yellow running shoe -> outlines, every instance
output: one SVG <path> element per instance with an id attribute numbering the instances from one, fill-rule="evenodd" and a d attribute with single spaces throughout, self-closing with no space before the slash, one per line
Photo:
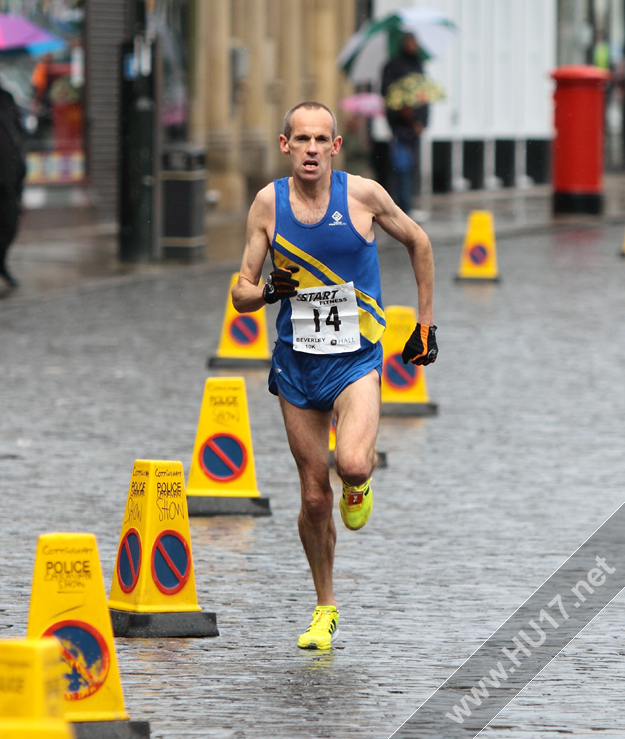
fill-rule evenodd
<path id="1" fill-rule="evenodd" d="M 308 649 L 329 650 L 332 642 L 338 634 L 339 613 L 334 605 L 324 605 L 315 607 L 309 628 L 298 638 L 298 647 L 304 649 Z"/>
<path id="2" fill-rule="evenodd" d="M 373 502 L 373 495 L 370 484 L 371 478 L 366 482 L 359 486 L 349 486 L 343 480 L 343 492 L 341 496 L 339 506 L 342 520 L 345 526 L 351 530 L 357 530 L 363 527 L 369 519 L 372 510 Z"/>

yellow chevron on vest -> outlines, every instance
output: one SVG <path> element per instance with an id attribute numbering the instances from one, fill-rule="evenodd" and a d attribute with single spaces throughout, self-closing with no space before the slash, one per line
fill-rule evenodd
<path id="1" fill-rule="evenodd" d="M 321 272 L 335 284 L 346 284 L 343 279 L 319 261 L 285 239 L 278 233 L 275 240 L 283 247 Z M 373 298 L 355 287 L 355 292 L 358 299 L 372 307 L 379 316 L 384 320 L 384 312 Z M 316 286 L 321 286 L 325 284 L 306 270 L 306 275 L 305 279 L 308 284 L 303 283 L 299 272 L 298 279 L 302 288 Z M 291 263 L 286 256 L 278 252 L 274 252 L 274 258 L 278 267 L 287 267 Z"/>
<path id="2" fill-rule="evenodd" d="M 357 298 L 363 302 L 368 305 L 385 321 L 385 313 L 371 296 L 358 289 L 355 289 L 356 294 Z"/>
<path id="3" fill-rule="evenodd" d="M 276 242 L 296 256 L 315 268 L 322 273 L 335 284 L 345 284 L 345 281 L 318 260 L 289 242 L 278 233 L 276 236 Z M 310 287 L 324 284 L 309 273 L 308 274 L 315 281 L 308 285 L 302 284 L 302 281 L 298 273 L 298 278 L 301 287 Z M 274 259 L 281 256 L 280 262 L 285 260 L 284 267 L 289 265 L 288 257 L 274 251 Z M 276 260 L 277 267 L 282 265 Z"/>
<path id="4" fill-rule="evenodd" d="M 359 307 L 358 309 L 359 315 L 359 324 L 360 332 L 369 342 L 376 344 L 382 337 L 385 330 L 385 326 L 380 324 L 369 312 Z"/>
<path id="5" fill-rule="evenodd" d="M 295 256 L 313 266 L 335 284 L 345 284 L 345 280 L 317 260 L 286 240 L 278 233 L 275 240 L 284 248 L 290 251 Z M 385 325 L 380 323 L 371 313 L 359 306 L 359 318 L 360 332 L 368 341 L 375 343 L 381 339 L 385 329 Z M 322 281 L 303 266 L 299 265 L 300 269 L 297 276 L 301 288 L 316 287 L 322 287 L 326 285 Z M 385 320 L 384 312 L 373 298 L 355 287 L 355 293 L 357 298 L 372 308 L 381 319 Z M 292 262 L 287 256 L 278 251 L 274 251 L 274 260 L 277 267 L 287 268 Z"/>

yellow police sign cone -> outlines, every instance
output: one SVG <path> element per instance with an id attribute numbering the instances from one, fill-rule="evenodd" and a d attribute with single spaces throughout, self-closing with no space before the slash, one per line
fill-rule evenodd
<path id="1" fill-rule="evenodd" d="M 60 642 L 64 671 L 64 702 L 66 719 L 79 727 L 76 732 L 79 737 L 86 723 L 107 722 L 106 726 L 98 727 L 98 735 L 118 737 L 144 736 L 148 722 L 129 722 L 125 709 L 113 636 L 95 535 L 87 533 L 52 533 L 39 536 L 36 554 L 27 632 L 27 637 L 34 639 L 51 635 Z"/>
<path id="2" fill-rule="evenodd" d="M 492 212 L 487 211 L 473 211 L 469 215 L 465 238 L 461 255 L 459 271 L 456 277 L 457 280 L 483 280 L 495 282 L 499 281 L 493 220 Z"/>
<path id="3" fill-rule="evenodd" d="M 4 739 L 74 739 L 74 733 L 66 721 L 64 713 L 64 685 L 60 643 L 51 636 L 40 639 L 16 639 L 0 641 L 0 736 Z"/>
<path id="4" fill-rule="evenodd" d="M 205 516 L 227 514 L 244 514 L 256 516 L 271 515 L 268 498 L 261 497 L 257 487 L 245 383 L 242 377 L 210 378 L 206 380 L 189 474 L 187 490 L 187 503 L 190 516 Z"/>
<path id="5" fill-rule="evenodd" d="M 388 306 L 385 310 L 387 325 L 382 341 L 384 356 L 381 393 L 382 404 L 381 409 L 382 416 L 428 416 L 436 414 L 438 410 L 437 404 L 430 402 L 427 390 L 424 367 L 410 363 L 404 364 L 401 355 L 406 342 L 416 326 L 416 312 L 412 307 Z"/>
<path id="6" fill-rule="evenodd" d="M 129 637 L 198 637 L 217 636 L 216 614 L 202 611 L 197 599 L 182 463 L 177 461 L 136 460 L 133 467 L 108 605 L 110 609 L 115 635 Z"/>
<path id="7" fill-rule="evenodd" d="M 221 334 L 216 356 L 209 358 L 208 368 L 263 368 L 271 366 L 271 357 L 269 349 L 265 306 L 253 313 L 242 314 L 238 313 L 232 304 L 231 293 L 232 288 L 238 279 L 238 273 L 232 274 Z"/>

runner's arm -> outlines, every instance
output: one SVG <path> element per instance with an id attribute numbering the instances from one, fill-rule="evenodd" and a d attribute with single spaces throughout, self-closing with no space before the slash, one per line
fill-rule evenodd
<path id="1" fill-rule="evenodd" d="M 369 190 L 367 197 L 371 204 L 375 219 L 382 229 L 407 248 L 416 280 L 418 292 L 418 323 L 427 326 L 433 325 L 433 310 L 434 264 L 431 244 L 427 235 L 420 226 L 416 223 L 397 206 L 387 192 L 379 184 L 368 180 Z"/>
<path id="2" fill-rule="evenodd" d="M 258 285 L 262 270 L 270 245 L 270 238 L 268 234 L 273 230 L 274 206 L 274 189 L 272 184 L 264 188 L 257 195 L 250 209 L 247 223 L 246 244 L 238 279 L 232 290 L 232 299 L 235 309 L 241 313 L 257 311 L 267 303 L 263 298 L 263 285 Z"/>

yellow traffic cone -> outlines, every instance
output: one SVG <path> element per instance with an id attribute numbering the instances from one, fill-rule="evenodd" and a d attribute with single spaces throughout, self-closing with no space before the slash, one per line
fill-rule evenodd
<path id="1" fill-rule="evenodd" d="M 387 325 L 382 341 L 384 356 L 381 393 L 382 405 L 381 410 L 382 416 L 429 416 L 437 413 L 438 405 L 430 401 L 427 390 L 424 367 L 409 363 L 404 365 L 401 355 L 406 342 L 416 326 L 416 312 L 412 307 L 388 306 L 385 310 Z"/>
<path id="2" fill-rule="evenodd" d="M 27 637 L 34 639 L 44 636 L 53 636 L 60 642 L 63 661 L 65 686 L 64 699 L 65 716 L 68 721 L 77 724 L 76 734 L 80 737 L 89 724 L 98 723 L 93 729 L 100 736 L 123 737 L 149 736 L 149 724 L 143 721 L 129 722 L 124 703 L 109 611 L 106 604 L 106 597 L 95 535 L 87 533 L 49 533 L 38 537 L 27 631 Z"/>
<path id="3" fill-rule="evenodd" d="M 492 212 L 487 211 L 473 211 L 469 215 L 465 238 L 461 255 L 459 271 L 455 280 L 474 280 L 499 281 L 497 262 L 495 237 Z"/>
<path id="4" fill-rule="evenodd" d="M 269 349 L 265 306 L 253 313 L 239 314 L 232 304 L 231 293 L 232 288 L 238 279 L 238 273 L 234 273 L 231 279 L 220 339 L 216 355 L 208 360 L 208 368 L 263 368 L 271 366 L 271 355 Z"/>
<path id="5" fill-rule="evenodd" d="M 215 613 L 203 612 L 197 601 L 197 597 L 182 462 L 173 461 L 136 460 L 133 467 L 116 562 L 108 604 L 116 636 L 135 637 L 205 637 L 218 635 Z"/>
<path id="6" fill-rule="evenodd" d="M 16 639 L 0 641 L 0 736 L 4 739 L 74 739 L 74 733 L 66 721 L 64 711 L 64 674 L 60 643 L 55 638 L 48 637 L 40 639 Z"/>
<path id="7" fill-rule="evenodd" d="M 188 479 L 187 500 L 189 516 L 206 516 L 222 514 L 245 514 L 257 516 L 271 515 L 268 498 L 260 496 L 257 486 L 244 377 L 217 377 L 206 380 Z"/>

